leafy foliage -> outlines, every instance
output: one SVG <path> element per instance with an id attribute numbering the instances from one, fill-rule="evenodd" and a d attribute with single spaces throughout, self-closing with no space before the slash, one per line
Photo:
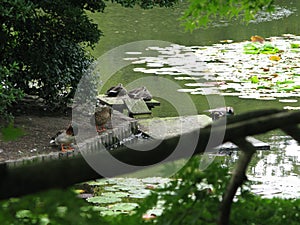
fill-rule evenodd
<path id="1" fill-rule="evenodd" d="M 262 10 L 269 11 L 273 11 L 273 5 L 274 0 L 261 0 L 257 1 L 241 0 L 220 1 L 214 0 L 215 1 L 208 0 L 190 0 L 190 5 L 181 19 L 184 21 L 188 30 L 193 30 L 200 27 L 206 27 L 212 19 L 226 19 L 230 20 L 233 18 L 239 18 L 240 14 L 245 21 L 249 21 L 254 18 L 256 13 Z"/>
<path id="2" fill-rule="evenodd" d="M 102 216 L 104 207 L 96 206 L 76 197 L 73 191 L 69 190 L 54 190 L 24 197 L 19 199 L 14 198 L 0 202 L 0 223 L 5 225 L 10 224 L 102 224 L 120 225 L 127 224 L 171 224 L 190 225 L 192 224 L 215 225 L 218 216 L 220 203 L 230 176 L 229 169 L 222 165 L 222 159 L 217 160 L 204 171 L 199 171 L 199 157 L 194 157 L 190 161 L 174 178 L 165 188 L 154 190 L 150 196 L 139 202 L 139 209 L 134 209 L 138 204 L 128 203 L 123 203 L 118 210 L 133 210 L 131 214 L 124 214 L 117 212 L 113 215 L 109 214 Z M 281 199 L 277 198 L 269 199 L 264 199 L 249 192 L 248 182 L 240 191 L 233 204 L 230 224 L 235 225 L 241 224 L 250 225 L 256 224 L 265 225 L 276 225 L 287 224 L 296 225 L 299 221 L 299 213 L 300 199 Z M 151 220 L 143 220 L 143 215 L 150 209 L 158 205 L 163 209 L 163 213 Z"/>
<path id="3" fill-rule="evenodd" d="M 34 225 L 34 224 L 43 225 L 51 224 L 55 225 L 68 224 L 108 224 L 99 217 L 99 213 L 93 210 L 84 200 L 77 198 L 73 192 L 69 190 L 53 190 L 46 193 L 35 195 L 26 196 L 21 199 L 14 198 L 0 203 L 1 212 L 0 213 L 0 223 L 4 225 L 10 224 L 21 225 L 29 224 Z"/>
<path id="4" fill-rule="evenodd" d="M 115 2 L 125 7 L 134 7 L 132 6 L 138 5 L 142 8 L 144 9 L 148 9 L 152 8 L 156 6 L 165 7 L 170 7 L 174 5 L 174 4 L 178 2 L 178 0 L 142 0 L 112 0 L 112 2 Z"/>
<path id="5" fill-rule="evenodd" d="M 74 95 L 76 87 L 83 74 L 85 74 L 93 59 L 85 49 L 88 47 L 93 47 L 98 41 L 102 34 L 97 25 L 87 16 L 87 11 L 96 12 L 103 12 L 106 6 L 105 0 L 96 1 L 92 0 L 55 0 L 51 1 L 27 0 L 2 0 L 0 7 L 0 20 L 1 24 L 0 31 L 0 77 L 2 81 L 0 84 L 1 101 L 0 110 L 0 115 L 10 115 L 6 112 L 13 102 L 18 100 L 22 97 L 21 93 L 39 96 L 44 99 L 49 109 L 56 110 L 64 106 L 71 100 Z M 133 0 L 130 1 L 124 0 L 111 1 L 116 2 L 125 7 L 131 7 L 138 5 L 145 9 L 157 6 L 171 6 L 177 2 L 177 0 L 156 1 L 142 0 L 137 1 Z"/>
<path id="6" fill-rule="evenodd" d="M 92 23 L 86 14 L 84 10 L 93 10 L 102 11 L 104 6 L 101 2 L 96 2 L 88 0 L 84 1 L 35 1 L 15 0 L 17 1 L 4 0 L 0 8 L 2 26 L 0 31 L 2 40 L 0 59 L 2 66 L 8 68 L 15 63 L 18 65 L 12 76 L 6 77 L 5 82 L 9 82 L 15 89 L 22 90 L 25 94 L 37 95 L 45 99 L 47 104 L 52 107 L 60 106 L 73 96 L 76 85 L 90 63 L 91 57 L 87 55 L 83 47 L 86 46 L 93 46 L 99 39 L 101 33 L 98 29 L 97 25 Z"/>
<path id="7" fill-rule="evenodd" d="M 2 119 L 10 121 L 12 117 L 12 116 L 8 111 L 8 106 L 9 108 L 12 104 L 12 103 L 19 99 L 23 97 L 23 92 L 20 90 L 14 87 L 14 86 L 9 80 L 14 74 L 18 69 L 18 67 L 17 63 L 13 62 L 13 63 L 7 66 L 8 67 L 0 65 L 0 94 L 1 98 L 0 105 L 0 115 L 2 115 Z"/>

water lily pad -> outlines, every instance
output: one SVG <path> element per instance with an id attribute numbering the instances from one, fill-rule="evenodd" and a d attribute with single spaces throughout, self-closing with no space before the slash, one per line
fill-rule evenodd
<path id="1" fill-rule="evenodd" d="M 110 210 L 106 211 L 102 211 L 101 214 L 103 216 L 114 216 L 122 214 L 125 214 L 123 212 L 119 211 L 113 211 Z"/>
<path id="2" fill-rule="evenodd" d="M 137 203 L 117 203 L 109 207 L 109 209 L 115 211 L 119 211 L 126 212 L 131 211 L 135 209 L 139 206 Z"/>
<path id="3" fill-rule="evenodd" d="M 276 98 L 274 97 L 258 97 L 255 99 L 262 100 L 267 100 L 265 101 L 272 100 L 276 100 Z"/>
<path id="4" fill-rule="evenodd" d="M 300 110 L 300 107 L 286 106 L 284 106 L 283 109 L 290 110 Z"/>
<path id="5" fill-rule="evenodd" d="M 119 191 L 120 190 L 118 186 L 108 186 L 104 187 L 104 190 L 107 191 L 112 192 Z"/>
<path id="6" fill-rule="evenodd" d="M 101 194 L 101 196 L 110 197 L 115 197 L 120 198 L 129 196 L 128 195 L 128 193 L 124 192 L 105 192 Z"/>
<path id="7" fill-rule="evenodd" d="M 88 202 L 96 204 L 103 204 L 112 203 L 121 202 L 122 200 L 122 199 L 118 197 L 108 196 L 110 197 L 102 196 L 97 196 L 89 198 L 88 197 L 87 202 Z"/>
<path id="8" fill-rule="evenodd" d="M 291 48 L 300 48 L 300 43 L 291 43 Z"/>
<path id="9" fill-rule="evenodd" d="M 99 179 L 101 180 L 91 181 L 87 182 L 88 185 L 93 186 L 98 186 L 107 185 L 108 183 L 109 182 L 105 179 Z"/>
<path id="10" fill-rule="evenodd" d="M 213 94 L 222 95 L 241 96 L 241 98 L 247 98 L 263 100 L 271 98 L 281 98 L 300 97 L 300 70 L 298 66 L 300 63 L 300 58 L 291 50 L 300 50 L 297 45 L 300 36 L 296 36 L 291 39 L 279 37 L 266 38 L 264 43 L 245 41 L 247 42 L 217 44 L 210 46 L 192 48 L 183 46 L 171 45 L 167 47 L 158 49 L 160 56 L 156 57 L 140 57 L 140 59 L 145 64 L 144 73 L 154 73 L 158 75 L 174 75 L 176 80 L 187 81 L 185 85 L 190 88 L 194 87 L 194 90 L 184 89 L 179 89 L 178 92 L 187 92 L 194 95 L 208 95 Z M 161 63 L 165 67 L 158 68 L 154 71 L 147 63 Z M 217 81 L 223 81 L 225 84 L 210 85 Z M 198 78 L 197 83 L 188 82 L 195 78 L 194 77 Z M 217 89 L 204 89 L 210 86 Z M 256 53 L 251 55 L 244 53 Z M 272 43 L 267 41 L 272 39 Z M 265 54 L 271 54 L 267 57 Z M 177 76 L 181 74 L 185 74 L 182 76 Z"/>
<path id="11" fill-rule="evenodd" d="M 151 184 L 157 184 L 166 183 L 170 181 L 170 179 L 169 178 L 155 177 L 150 177 L 142 179 L 143 184 L 144 183 Z"/>
<path id="12" fill-rule="evenodd" d="M 250 78 L 252 84 L 253 83 L 258 83 L 259 81 L 258 77 L 257 76 L 253 76 Z"/>
<path id="13" fill-rule="evenodd" d="M 133 190 L 129 192 L 129 197 L 131 198 L 135 198 L 142 199 L 148 196 L 151 192 L 150 190 L 146 189 L 142 190 L 138 190 L 134 191 Z"/>
<path id="14" fill-rule="evenodd" d="M 181 92 L 185 92 L 183 93 L 192 92 L 196 90 L 194 89 L 179 89 L 176 91 Z"/>
<path id="15" fill-rule="evenodd" d="M 141 55 L 143 53 L 141 52 L 127 52 L 124 54 L 133 55 Z"/>
<path id="16" fill-rule="evenodd" d="M 279 102 L 290 103 L 295 103 L 299 101 L 295 99 L 294 99 L 280 99 Z"/>

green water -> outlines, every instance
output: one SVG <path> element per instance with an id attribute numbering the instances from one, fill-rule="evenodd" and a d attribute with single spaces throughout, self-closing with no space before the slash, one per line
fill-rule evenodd
<path id="1" fill-rule="evenodd" d="M 144 10 L 137 8 L 123 8 L 115 4 L 109 4 L 104 13 L 102 14 L 91 15 L 99 25 L 104 34 L 94 52 L 96 57 L 113 48 L 126 43 L 139 40 L 162 40 L 189 46 L 198 45 L 208 45 L 219 42 L 220 40 L 229 39 L 236 41 L 248 40 L 251 36 L 256 34 L 266 37 L 280 35 L 286 33 L 300 34 L 298 11 L 287 17 L 275 16 L 271 16 L 274 20 L 258 23 L 251 23 L 247 26 L 240 22 L 232 22 L 227 26 L 213 27 L 206 29 L 200 29 L 193 32 L 186 32 L 179 19 L 187 5 L 182 3 L 173 8 L 157 8 L 148 10 Z M 282 8 L 279 14 L 288 14 L 288 11 L 292 11 L 300 8 L 300 2 L 295 0 L 291 1 L 277 1 L 276 5 Z"/>
<path id="2" fill-rule="evenodd" d="M 273 15 L 266 21 L 262 18 L 258 19 L 257 22 L 246 25 L 238 21 L 234 21 L 227 25 L 222 24 L 210 27 L 206 29 L 201 29 L 197 30 L 192 33 L 184 31 L 184 28 L 178 19 L 187 5 L 183 3 L 173 8 L 168 9 L 164 8 L 157 8 L 145 11 L 136 7 L 127 9 L 114 4 L 109 4 L 104 13 L 91 16 L 98 24 L 104 34 L 99 43 L 92 52 L 95 57 L 99 57 L 106 52 L 119 46 L 131 42 L 145 40 L 161 40 L 187 46 L 201 46 L 210 45 L 217 43 L 221 40 L 230 39 L 236 42 L 247 40 L 253 35 L 259 35 L 265 37 L 278 36 L 288 33 L 299 35 L 300 33 L 299 17 L 300 1 L 277 1 L 276 5 L 279 11 Z M 300 182 L 299 175 L 300 149 L 298 145 L 279 131 L 273 131 L 259 137 L 260 139 L 271 144 L 272 151 L 262 152 L 258 152 L 253 160 L 249 173 L 253 175 L 253 179 L 262 182 L 256 191 L 264 195 L 280 193 L 279 195 L 285 197 L 296 196 L 300 196 L 298 191 L 300 186 Z M 226 105 L 233 106 L 237 114 L 251 110 L 270 108 L 282 108 L 287 104 L 276 101 L 271 101 L 247 100 L 236 97 L 225 97 L 225 101 Z M 142 73 L 133 72 L 134 65 L 130 65 L 117 72 L 110 81 L 106 82 L 104 90 L 109 87 L 118 83 L 129 83 L 146 75 Z M 154 109 L 154 114 L 158 116 L 169 116 L 176 115 L 173 107 L 166 102 L 162 101 L 162 107 Z M 198 113 L 203 113 L 204 110 L 209 108 L 206 97 L 198 95 L 191 97 L 196 104 Z M 298 103 L 288 104 L 292 106 L 298 106 Z M 183 86 L 183 82 L 178 82 L 179 85 Z M 169 76 L 164 76 L 172 80 L 173 78 Z M 272 185 L 274 189 L 268 189 Z M 291 181 L 286 180 L 292 177 Z M 232 157 L 235 158 L 236 154 Z M 288 184 L 290 188 L 286 186 Z"/>

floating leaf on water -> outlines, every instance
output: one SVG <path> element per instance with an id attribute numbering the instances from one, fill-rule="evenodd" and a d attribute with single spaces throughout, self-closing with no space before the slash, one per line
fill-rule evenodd
<path id="1" fill-rule="evenodd" d="M 258 86 L 257 89 L 270 89 L 270 87 L 268 86 Z"/>
<path id="2" fill-rule="evenodd" d="M 239 98 L 246 99 L 256 99 L 260 98 L 260 95 L 258 94 L 251 94 L 247 95 L 240 95 Z"/>
<path id="3" fill-rule="evenodd" d="M 128 193 L 124 192 L 105 192 L 101 194 L 101 196 L 110 197 L 119 197 L 117 198 L 127 197 L 128 195 Z"/>
<path id="4" fill-rule="evenodd" d="M 298 43 L 291 43 L 291 48 L 300 48 L 300 44 Z"/>
<path id="5" fill-rule="evenodd" d="M 256 35 L 252 36 L 250 37 L 252 38 L 250 38 L 252 42 L 256 42 L 263 43 L 264 42 L 264 38 L 260 36 Z"/>
<path id="6" fill-rule="evenodd" d="M 136 198 L 141 199 L 147 197 L 151 192 L 150 190 L 146 189 L 143 190 L 129 191 L 129 198 Z"/>
<path id="7" fill-rule="evenodd" d="M 290 110 L 300 110 L 300 107 L 286 106 L 284 106 L 283 109 Z"/>
<path id="8" fill-rule="evenodd" d="M 119 211 L 113 211 L 109 210 L 107 211 L 101 211 L 101 215 L 103 216 L 107 216 L 111 217 L 112 216 L 116 216 L 121 214 L 125 214 L 123 212 Z"/>
<path id="9" fill-rule="evenodd" d="M 295 99 L 294 99 L 280 99 L 279 102 L 290 103 L 295 103 L 299 101 Z"/>
<path id="10" fill-rule="evenodd" d="M 199 78 L 197 77 L 193 77 L 188 76 L 184 77 L 176 77 L 173 79 L 178 80 L 199 80 Z"/>
<path id="11" fill-rule="evenodd" d="M 176 91 L 186 93 L 195 91 L 195 89 L 179 89 Z"/>
<path id="12" fill-rule="evenodd" d="M 121 190 L 117 187 L 115 186 L 107 186 L 103 188 L 105 189 L 103 190 L 113 192 Z"/>
<path id="13" fill-rule="evenodd" d="M 137 203 L 117 203 L 111 206 L 110 207 L 109 209 L 113 211 L 119 211 L 126 212 L 131 211 L 135 209 L 139 206 Z"/>
<path id="14" fill-rule="evenodd" d="M 157 57 L 140 57 L 140 61 L 144 60 L 144 63 L 160 63 L 165 66 L 154 70 L 146 65 L 143 72 L 147 73 L 154 72 L 158 75 L 175 75 L 184 74 L 174 79 L 181 80 L 192 80 L 193 78 L 186 76 L 189 75 L 201 80 L 201 85 L 197 84 L 190 84 L 196 88 L 192 90 L 184 89 L 179 89 L 178 92 L 189 92 L 192 94 L 199 94 L 203 95 L 212 94 L 239 96 L 243 98 L 253 91 L 258 94 L 247 98 L 259 98 L 266 93 L 275 98 L 281 98 L 300 97 L 300 92 L 297 91 L 300 89 L 300 71 L 299 67 L 300 59 L 291 50 L 300 50 L 300 48 L 291 48 L 291 41 L 280 37 L 272 37 L 272 43 L 268 42 L 262 44 L 258 42 L 243 42 L 231 44 L 221 44 L 210 46 L 200 47 L 170 46 L 156 50 L 161 54 Z M 234 83 L 239 85 L 222 85 L 216 90 L 199 89 L 199 87 L 209 86 L 205 82 L 216 81 L 224 81 L 228 83 Z M 283 57 L 278 64 L 271 60 L 261 53 L 268 54 L 272 54 L 271 59 L 277 59 Z M 294 80 L 294 83 L 276 83 L 277 81 L 282 82 L 284 80 Z M 292 43 L 298 44 L 299 35 L 294 37 Z M 251 56 L 247 55 L 242 52 L 259 53 Z M 258 80 L 251 82 L 250 78 L 256 76 Z M 223 94 L 222 91 L 228 92 L 228 90 L 231 92 Z"/>
<path id="15" fill-rule="evenodd" d="M 125 54 L 132 55 L 141 55 L 143 53 L 141 52 L 125 52 Z"/>
<path id="16" fill-rule="evenodd" d="M 167 178 L 157 177 L 150 177 L 142 179 L 142 182 L 148 184 L 157 184 L 166 183 L 170 181 L 171 180 Z"/>
<path id="17" fill-rule="evenodd" d="M 122 200 L 121 198 L 109 196 L 110 197 L 102 196 L 97 196 L 93 197 L 86 199 L 87 201 L 88 202 L 96 204 L 103 204 L 112 203 L 121 202 Z"/>
<path id="18" fill-rule="evenodd" d="M 137 187 L 133 186 L 128 186 L 124 184 L 118 184 L 120 185 L 116 185 L 115 188 L 119 189 L 117 190 L 126 191 L 137 190 Z"/>
<path id="19" fill-rule="evenodd" d="M 98 186 L 107 185 L 108 183 L 106 179 L 99 179 L 101 180 L 91 181 L 87 182 L 88 185 L 93 186 Z"/>
<path id="20" fill-rule="evenodd" d="M 147 66 L 150 67 L 162 67 L 165 66 L 161 63 L 147 63 Z"/>
<path id="21" fill-rule="evenodd" d="M 250 78 L 252 84 L 253 83 L 258 83 L 259 82 L 259 78 L 257 76 L 253 76 Z"/>
<path id="22" fill-rule="evenodd" d="M 300 49 L 292 49 L 291 52 L 295 53 L 299 53 L 300 51 Z"/>
<path id="23" fill-rule="evenodd" d="M 137 58 L 125 58 L 122 60 L 129 61 L 135 61 L 139 59 Z"/>
<path id="24" fill-rule="evenodd" d="M 272 100 L 276 100 L 276 98 L 274 97 L 259 97 L 255 99 L 262 100 L 266 100 L 267 101 Z"/>
<path id="25" fill-rule="evenodd" d="M 260 49 L 261 53 L 266 54 L 273 54 L 278 52 L 279 50 L 278 48 L 270 44 L 266 44 Z"/>
<path id="26" fill-rule="evenodd" d="M 285 88 L 281 88 L 281 90 L 286 91 L 290 92 L 288 91 L 294 91 L 294 88 L 292 87 L 283 87 Z"/>
<path id="27" fill-rule="evenodd" d="M 296 82 L 292 80 L 285 80 L 283 81 L 277 81 L 276 83 L 277 85 L 286 84 L 291 84 Z"/>
<path id="28" fill-rule="evenodd" d="M 279 61 L 281 58 L 282 57 L 275 55 L 273 55 L 269 57 L 270 60 L 275 61 Z"/>

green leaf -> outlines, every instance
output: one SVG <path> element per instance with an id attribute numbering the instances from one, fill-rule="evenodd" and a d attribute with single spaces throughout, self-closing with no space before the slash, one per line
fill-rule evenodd
<path id="1" fill-rule="evenodd" d="M 279 85 L 285 84 L 289 84 L 296 83 L 292 80 L 286 80 L 282 81 L 277 81 L 276 84 Z"/>
<path id="2" fill-rule="evenodd" d="M 32 212 L 29 210 L 21 210 L 17 211 L 15 216 L 17 216 L 15 217 L 20 219 L 23 218 L 32 218 L 33 216 Z"/>
<path id="3" fill-rule="evenodd" d="M 118 203 L 114 204 L 114 205 L 110 207 L 110 210 L 117 211 L 131 211 L 135 209 L 139 206 L 137 203 Z"/>
<path id="4" fill-rule="evenodd" d="M 250 78 L 252 84 L 253 83 L 258 83 L 259 82 L 259 78 L 257 76 L 253 76 Z"/>
<path id="5" fill-rule="evenodd" d="M 105 204 L 109 203 L 113 203 L 120 202 L 122 199 L 121 198 L 109 196 L 110 197 L 102 196 L 96 196 L 94 197 L 88 198 L 87 201 L 91 203 Z"/>
<path id="6" fill-rule="evenodd" d="M 298 43 L 291 43 L 291 48 L 300 48 L 300 44 Z"/>

